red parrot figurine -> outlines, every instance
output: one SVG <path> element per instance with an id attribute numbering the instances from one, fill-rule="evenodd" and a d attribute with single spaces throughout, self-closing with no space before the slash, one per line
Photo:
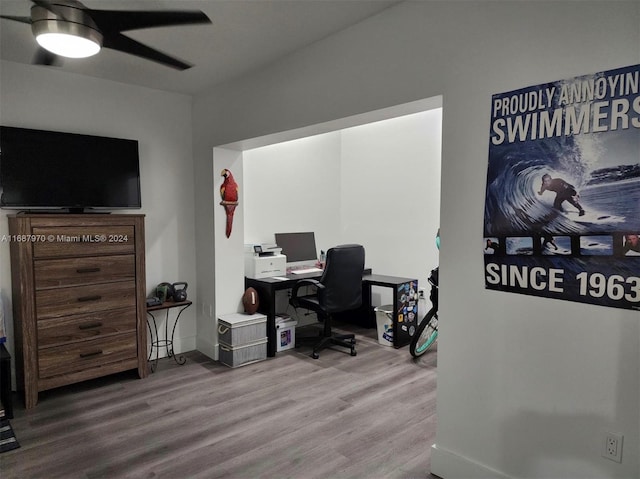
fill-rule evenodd
<path id="1" fill-rule="evenodd" d="M 220 188 L 220 193 L 222 200 L 220 204 L 224 206 L 226 211 L 226 237 L 229 238 L 232 230 L 233 218 L 235 209 L 238 204 L 238 186 L 230 170 L 224 168 L 220 174 L 225 178 Z"/>

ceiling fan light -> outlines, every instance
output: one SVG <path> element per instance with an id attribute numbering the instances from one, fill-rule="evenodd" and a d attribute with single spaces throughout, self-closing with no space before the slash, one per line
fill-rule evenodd
<path id="1" fill-rule="evenodd" d="M 38 44 L 47 50 L 57 55 L 70 58 L 84 58 L 92 56 L 98 53 L 101 48 L 100 44 L 90 39 L 66 33 L 42 33 L 35 38 Z"/>
<path id="2" fill-rule="evenodd" d="M 97 54 L 102 46 L 103 36 L 91 18 L 82 8 L 78 8 L 77 2 L 68 1 L 52 4 L 56 6 L 55 11 L 36 4 L 31 9 L 32 22 L 31 27 L 37 42 L 41 47 L 57 55 L 70 58 L 84 58 Z"/>

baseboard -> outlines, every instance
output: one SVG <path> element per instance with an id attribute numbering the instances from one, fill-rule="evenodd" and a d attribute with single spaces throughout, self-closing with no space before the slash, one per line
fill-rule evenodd
<path id="1" fill-rule="evenodd" d="M 431 473 L 444 479 L 512 479 L 511 477 L 504 474 L 493 469 L 438 446 L 437 444 L 433 444 L 431 448 Z"/>
<path id="2" fill-rule="evenodd" d="M 192 351 L 196 348 L 197 338 L 192 336 L 193 337 L 182 338 L 174 337 L 173 347 L 173 351 L 178 355 L 185 352 Z M 168 356 L 167 352 L 167 348 L 165 345 L 161 345 L 161 346 L 153 348 L 151 360 L 154 360 L 156 356 L 156 351 L 157 349 L 159 359 L 164 358 Z M 165 338 L 161 336 L 161 341 Z"/>
<path id="3" fill-rule="evenodd" d="M 196 342 L 196 349 L 203 354 L 212 359 L 218 361 L 218 349 L 217 344 L 212 343 L 206 340 L 197 337 Z"/>
<path id="4" fill-rule="evenodd" d="M 197 340 L 195 336 L 176 338 L 174 344 L 174 350 L 177 353 L 182 353 L 192 351 L 197 348 L 196 347 Z"/>

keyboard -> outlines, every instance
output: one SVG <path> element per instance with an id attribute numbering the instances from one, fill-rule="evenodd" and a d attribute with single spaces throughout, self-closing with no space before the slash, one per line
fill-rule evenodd
<path id="1" fill-rule="evenodd" d="M 292 270 L 290 274 L 297 274 L 295 275 L 302 274 L 315 273 L 319 273 L 323 271 L 322 269 L 314 267 L 309 268 Z"/>

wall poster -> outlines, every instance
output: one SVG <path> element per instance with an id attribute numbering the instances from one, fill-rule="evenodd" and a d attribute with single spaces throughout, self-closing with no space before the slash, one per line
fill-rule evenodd
<path id="1" fill-rule="evenodd" d="M 483 245 L 485 264 L 485 287 L 489 289 L 640 311 L 640 64 L 492 95 Z"/>

